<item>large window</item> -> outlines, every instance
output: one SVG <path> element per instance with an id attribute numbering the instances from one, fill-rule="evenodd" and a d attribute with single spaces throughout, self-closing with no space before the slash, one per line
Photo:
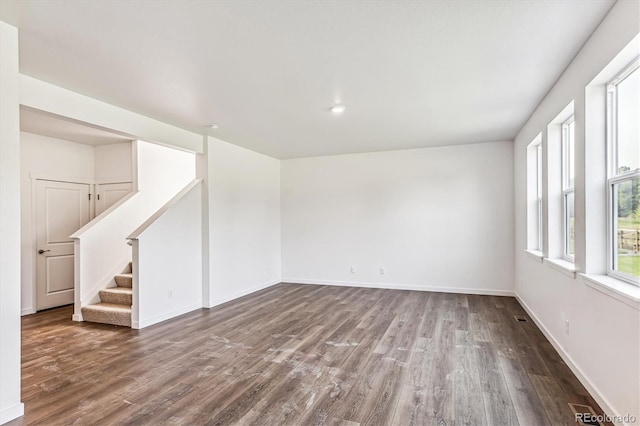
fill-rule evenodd
<path id="1" fill-rule="evenodd" d="M 637 59 L 611 82 L 607 87 L 607 102 L 608 178 L 607 183 L 609 228 L 608 253 L 608 274 L 635 284 L 640 284 L 640 59 Z"/>
<path id="2" fill-rule="evenodd" d="M 574 165 L 575 129 L 574 117 L 572 116 L 562 124 L 562 206 L 563 228 L 563 259 L 574 262 L 575 246 L 575 226 L 574 191 L 575 169 Z"/>

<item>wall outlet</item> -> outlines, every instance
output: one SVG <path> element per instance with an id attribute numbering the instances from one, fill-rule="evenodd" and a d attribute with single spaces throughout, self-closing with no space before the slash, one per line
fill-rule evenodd
<path id="1" fill-rule="evenodd" d="M 384 267 L 381 267 L 379 271 L 381 275 L 384 275 L 386 272 Z"/>
<path id="2" fill-rule="evenodd" d="M 570 333 L 570 323 L 568 319 L 565 319 L 565 334 L 568 336 Z"/>
<path id="3" fill-rule="evenodd" d="M 173 297 L 173 292 L 170 288 L 170 290 L 168 290 L 168 297 L 171 298 Z"/>
<path id="4" fill-rule="evenodd" d="M 351 266 L 350 269 L 350 273 L 355 273 L 356 271 L 355 267 L 353 266 Z"/>

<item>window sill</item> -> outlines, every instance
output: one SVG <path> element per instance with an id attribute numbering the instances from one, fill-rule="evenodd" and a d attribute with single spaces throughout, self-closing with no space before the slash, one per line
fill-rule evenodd
<path id="1" fill-rule="evenodd" d="M 557 270 L 570 277 L 575 279 L 576 269 L 575 264 L 562 259 L 553 259 L 545 258 L 544 261 L 547 265 Z"/>
<path id="2" fill-rule="evenodd" d="M 525 249 L 526 254 L 530 257 L 541 263 L 543 262 L 543 254 L 541 251 Z"/>
<path id="3" fill-rule="evenodd" d="M 640 287 L 634 285 L 607 275 L 595 275 L 579 274 L 583 277 L 585 284 L 611 297 L 620 301 L 637 310 L 640 310 Z"/>

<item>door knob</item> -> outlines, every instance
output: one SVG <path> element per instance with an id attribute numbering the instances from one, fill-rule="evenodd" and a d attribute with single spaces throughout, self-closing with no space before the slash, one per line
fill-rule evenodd
<path id="1" fill-rule="evenodd" d="M 40 254 L 42 254 L 46 252 L 50 252 L 52 250 L 45 250 L 41 249 L 37 252 Z"/>

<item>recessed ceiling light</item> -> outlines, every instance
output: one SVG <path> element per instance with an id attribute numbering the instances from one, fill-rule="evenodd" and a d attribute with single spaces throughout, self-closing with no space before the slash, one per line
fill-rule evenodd
<path id="1" fill-rule="evenodd" d="M 216 124 L 210 124 L 208 127 L 213 130 L 216 130 L 220 127 Z"/>
<path id="2" fill-rule="evenodd" d="M 343 105 L 336 105 L 331 108 L 331 112 L 336 114 L 340 114 L 344 112 L 346 109 L 347 108 Z"/>

